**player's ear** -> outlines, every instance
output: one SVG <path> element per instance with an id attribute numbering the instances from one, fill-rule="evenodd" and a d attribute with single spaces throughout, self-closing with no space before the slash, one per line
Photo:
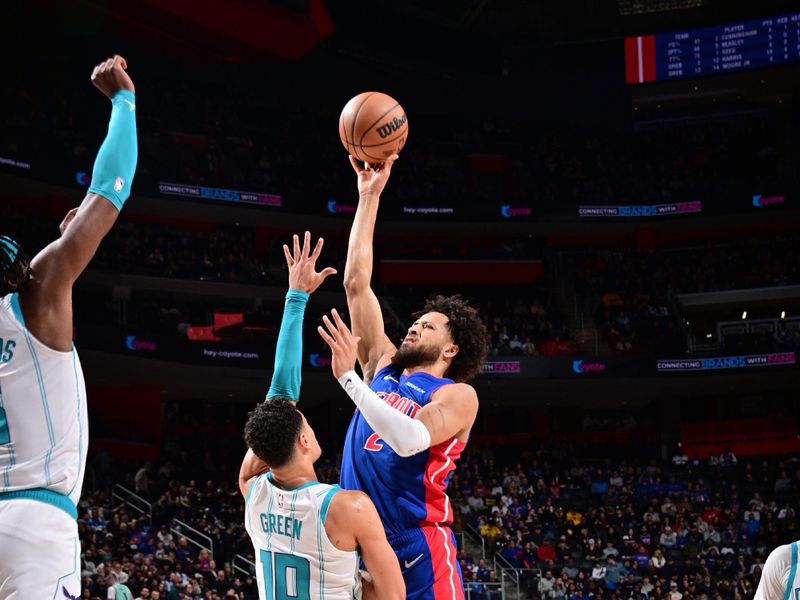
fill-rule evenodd
<path id="1" fill-rule="evenodd" d="M 311 446 L 311 444 L 308 438 L 305 433 L 301 433 L 298 438 L 298 442 L 303 450 L 308 450 Z"/>
<path id="2" fill-rule="evenodd" d="M 453 358 L 459 351 L 459 347 L 455 344 L 449 344 L 444 347 L 443 352 L 443 356 L 446 358 Z"/>

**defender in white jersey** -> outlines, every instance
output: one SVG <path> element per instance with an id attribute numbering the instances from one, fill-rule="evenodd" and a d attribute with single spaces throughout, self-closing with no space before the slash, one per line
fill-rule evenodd
<path id="1" fill-rule="evenodd" d="M 362 598 L 359 564 L 362 559 L 370 576 L 362 594 L 364 599 L 399 600 L 405 599 L 405 587 L 397 559 L 387 541 L 378 513 L 369 498 L 361 492 L 318 483 L 313 466 L 322 453 L 313 431 L 292 400 L 278 397 L 264 400 L 251 414 L 245 429 L 245 438 L 250 448 L 242 468 L 244 474 L 260 472 L 257 476 L 240 475 L 241 490 L 246 499 L 245 525 L 254 545 L 260 600 L 301 600 L 305 599 L 350 600 Z"/>
<path id="2" fill-rule="evenodd" d="M 80 595 L 80 550 L 76 520 L 88 445 L 88 426 L 85 384 L 78 355 L 72 343 L 72 285 L 94 255 L 103 237 L 111 228 L 129 194 L 136 162 L 136 144 L 134 86 L 125 72 L 125 60 L 117 56 L 96 66 L 92 74 L 92 83 L 112 100 L 112 115 L 108 133 L 95 162 L 92 185 L 80 207 L 69 212 L 61 225 L 61 237 L 36 255 L 32 261 L 12 238 L 0 235 L 0 600 L 77 599 Z"/>
<path id="3" fill-rule="evenodd" d="M 754 600 L 800 600 L 800 571 L 798 567 L 798 554 L 800 550 L 800 542 L 796 541 L 790 544 L 780 546 L 774 549 L 767 558 L 757 589 L 754 596 Z"/>
<path id="4" fill-rule="evenodd" d="M 240 489 L 246 500 L 245 524 L 254 546 L 260 600 L 308 600 L 312 599 L 341 600 L 365 599 L 398 600 L 405 599 L 405 588 L 398 561 L 388 543 L 375 506 L 365 494 L 319 483 L 313 468 L 322 453 L 313 430 L 295 404 L 299 398 L 302 357 L 302 322 L 307 299 L 334 270 L 329 268 L 317 274 L 315 266 L 323 241 L 311 252 L 310 235 L 307 231 L 301 250 L 298 236 L 294 236 L 294 253 L 284 246 L 289 274 L 289 289 L 277 344 L 274 373 L 267 397 L 251 414 L 245 427 L 245 440 L 249 447 L 239 474 Z M 359 564 L 362 559 L 369 573 L 362 586 Z"/>

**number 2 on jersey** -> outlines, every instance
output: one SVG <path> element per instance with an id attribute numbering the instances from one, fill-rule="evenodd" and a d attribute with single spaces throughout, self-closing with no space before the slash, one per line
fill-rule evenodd
<path id="1" fill-rule="evenodd" d="M 310 600 L 310 564 L 308 560 L 299 556 L 275 552 L 273 566 L 273 552 L 261 550 L 260 554 L 263 570 L 266 600 Z"/>
<path id="2" fill-rule="evenodd" d="M 381 450 L 384 445 L 380 437 L 377 433 L 373 433 L 367 440 L 365 443 L 364 448 L 369 451 L 377 452 Z"/>

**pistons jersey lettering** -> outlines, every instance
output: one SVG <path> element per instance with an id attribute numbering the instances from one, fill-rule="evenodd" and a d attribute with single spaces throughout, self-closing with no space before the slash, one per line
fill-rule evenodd
<path id="1" fill-rule="evenodd" d="M 375 504 L 388 535 L 429 524 L 448 524 L 452 522 L 452 509 L 446 493 L 447 482 L 465 445 L 455 437 L 411 457 L 401 457 L 370 427 L 358 409 L 353 416 L 346 436 L 341 469 L 341 484 L 343 488 L 361 490 L 368 494 Z M 452 384 L 453 380 L 419 372 L 404 377 L 401 367 L 390 365 L 376 373 L 370 387 L 378 396 L 393 408 L 412 418 L 429 402 L 434 392 L 444 385 Z"/>

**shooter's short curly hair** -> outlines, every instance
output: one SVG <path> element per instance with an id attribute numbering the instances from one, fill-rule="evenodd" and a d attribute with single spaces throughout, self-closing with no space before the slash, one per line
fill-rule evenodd
<path id="1" fill-rule="evenodd" d="M 488 347 L 488 332 L 476 309 L 472 307 L 458 295 L 446 296 L 438 295 L 427 300 L 422 310 L 412 315 L 415 319 L 429 312 L 437 312 L 445 315 L 448 319 L 447 326 L 453 340 L 459 349 L 445 375 L 457 382 L 467 382 L 473 378 L 479 373 L 487 355 Z"/>

